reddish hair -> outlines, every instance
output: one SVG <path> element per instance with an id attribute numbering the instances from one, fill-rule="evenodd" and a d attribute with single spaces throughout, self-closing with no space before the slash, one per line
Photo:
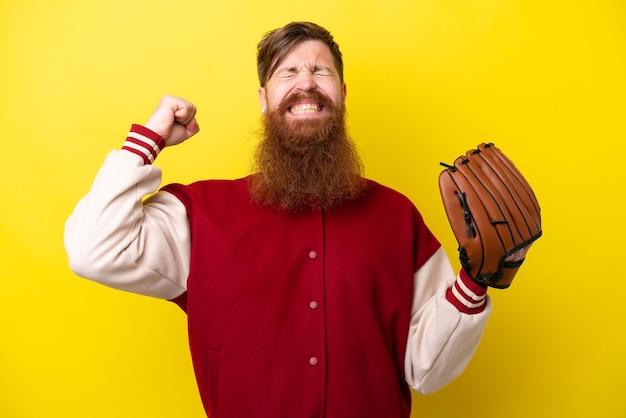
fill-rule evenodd
<path id="1" fill-rule="evenodd" d="M 343 84 L 343 63 L 341 51 L 330 32 L 324 28 L 314 23 L 308 22 L 292 22 L 280 28 L 275 29 L 265 34 L 257 46 L 257 67 L 258 75 L 261 87 L 265 87 L 266 82 L 271 77 L 278 66 L 292 49 L 301 42 L 309 40 L 318 40 L 324 42 L 329 48 L 333 57 L 335 66 L 339 75 L 340 80 Z"/>

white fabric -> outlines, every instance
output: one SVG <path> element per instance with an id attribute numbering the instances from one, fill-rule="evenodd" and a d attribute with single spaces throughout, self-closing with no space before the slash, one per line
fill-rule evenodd
<path id="1" fill-rule="evenodd" d="M 181 295 L 186 289 L 186 281 L 189 271 L 190 249 L 190 233 L 185 207 L 179 200 L 169 193 L 161 191 L 143 201 L 144 197 L 154 193 L 160 185 L 162 176 L 160 169 L 151 165 L 145 165 L 139 156 L 127 151 L 111 151 L 96 178 L 90 191 L 78 204 L 66 223 L 64 241 L 72 270 L 78 275 L 118 289 L 169 300 Z M 473 315 L 460 313 L 446 298 L 446 292 L 457 278 L 444 251 L 441 247 L 415 275 L 415 289 L 405 359 L 406 381 L 413 389 L 422 393 L 431 393 L 448 383 L 461 373 L 471 358 L 479 342 L 491 311 L 491 305 L 487 296 L 486 310 Z"/>
<path id="2" fill-rule="evenodd" d="M 182 294 L 186 289 L 186 280 L 189 272 L 190 236 L 185 208 L 179 200 L 167 192 L 160 192 L 147 199 L 144 206 L 142 199 L 147 195 L 154 193 L 160 185 L 162 176 L 160 168 L 146 164 L 136 155 L 127 151 L 112 151 L 107 157 L 94 182 L 90 191 L 78 204 L 66 223 L 64 241 L 71 268 L 76 274 L 114 288 L 164 299 L 172 299 Z"/>

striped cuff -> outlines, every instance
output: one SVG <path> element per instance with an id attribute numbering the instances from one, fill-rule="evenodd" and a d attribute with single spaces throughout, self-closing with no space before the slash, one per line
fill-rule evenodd
<path id="1" fill-rule="evenodd" d="M 129 151 L 139 156 L 144 160 L 144 164 L 152 164 L 159 153 L 165 146 L 165 142 L 158 134 L 147 128 L 141 125 L 133 124 L 124 144 L 122 149 Z"/>
<path id="2" fill-rule="evenodd" d="M 453 286 L 449 288 L 446 295 L 446 299 L 458 309 L 461 313 L 472 314 L 480 313 L 485 309 L 486 303 L 486 297 L 487 289 L 481 286 L 472 280 L 462 268 Z"/>

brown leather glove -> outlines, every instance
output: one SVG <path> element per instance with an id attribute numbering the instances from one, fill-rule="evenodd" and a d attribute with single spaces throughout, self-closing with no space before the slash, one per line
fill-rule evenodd
<path id="1" fill-rule="evenodd" d="M 540 208 L 533 191 L 520 172 L 506 156 L 492 144 L 482 144 L 476 149 L 468 151 L 465 156 L 458 157 L 452 166 L 440 163 L 447 168 L 439 175 L 439 186 L 446 214 L 459 245 L 459 256 L 463 268 L 473 280 L 480 284 L 497 288 L 508 288 L 524 259 L 511 261 L 513 254 L 529 246 L 542 235 Z"/>

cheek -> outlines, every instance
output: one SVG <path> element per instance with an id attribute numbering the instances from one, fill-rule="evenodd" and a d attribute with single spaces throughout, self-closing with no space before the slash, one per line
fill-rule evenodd
<path id="1" fill-rule="evenodd" d="M 274 109 L 280 106 L 283 97 L 278 95 L 279 94 L 275 94 L 268 96 L 267 100 L 268 108 L 270 109 Z"/>
<path id="2" fill-rule="evenodd" d="M 328 83 L 322 85 L 320 82 L 320 90 L 327 96 L 337 104 L 343 103 L 345 98 L 344 93 L 341 87 L 334 83 Z"/>
<path id="3" fill-rule="evenodd" d="M 277 108 L 288 94 L 290 89 L 286 86 L 282 85 L 266 84 L 266 100 L 268 109 L 272 109 Z"/>

